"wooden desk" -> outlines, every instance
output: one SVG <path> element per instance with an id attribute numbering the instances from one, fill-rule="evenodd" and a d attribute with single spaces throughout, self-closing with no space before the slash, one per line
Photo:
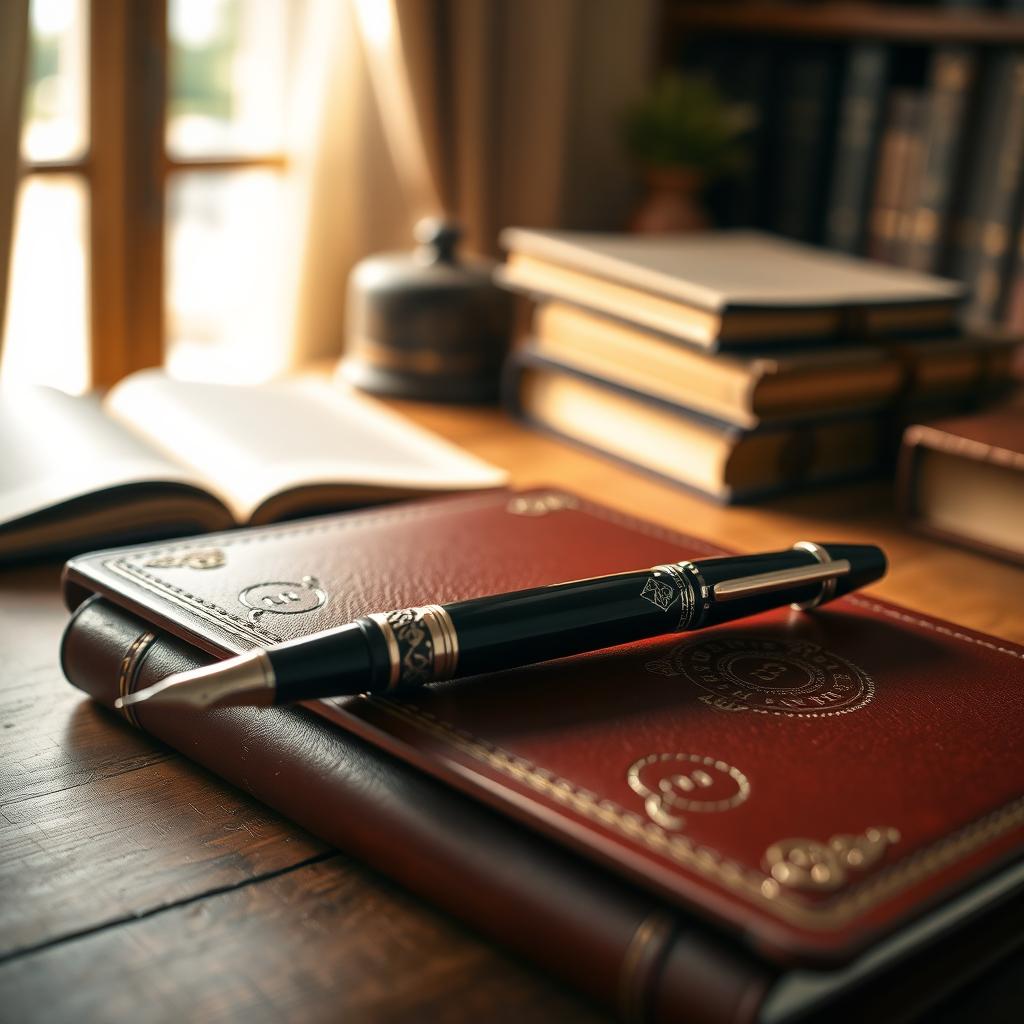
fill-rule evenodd
<path id="1" fill-rule="evenodd" d="M 601 1015 L 555 984 L 466 932 L 460 926 L 93 705 L 64 682 L 56 659 L 66 615 L 58 596 L 59 565 L 0 572 L 0 1021 L 283 1020 L 598 1021 Z M 885 545 L 893 562 L 891 574 L 876 589 L 877 594 L 1009 639 L 1024 641 L 1024 571 L 905 534 L 892 516 L 890 492 L 882 485 L 845 488 L 753 508 L 723 509 L 512 424 L 497 412 L 402 406 L 420 421 L 511 471 L 514 485 L 556 484 L 611 505 L 742 550 L 786 545 L 796 539 L 871 541 Z M 996 997 L 998 979 L 982 990 L 982 1006 Z"/>

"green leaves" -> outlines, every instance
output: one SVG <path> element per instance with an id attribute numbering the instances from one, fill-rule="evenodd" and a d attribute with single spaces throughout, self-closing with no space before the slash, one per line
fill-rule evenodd
<path id="1" fill-rule="evenodd" d="M 753 111 L 747 106 L 726 100 L 709 78 L 673 73 L 666 73 L 645 97 L 627 110 L 624 120 L 624 137 L 629 152 L 641 163 L 652 166 L 691 168 L 708 176 L 735 172 L 742 169 L 747 155 L 744 137 L 754 124 Z"/>

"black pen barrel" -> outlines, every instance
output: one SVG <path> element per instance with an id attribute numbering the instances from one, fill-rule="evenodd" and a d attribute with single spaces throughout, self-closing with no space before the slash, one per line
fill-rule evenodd
<path id="1" fill-rule="evenodd" d="M 277 702 L 356 693 L 397 691 L 434 681 L 500 670 L 717 624 L 790 603 L 809 608 L 879 578 L 887 568 L 881 550 L 868 545 L 822 545 L 806 543 L 787 550 L 751 556 L 729 556 L 655 566 L 649 569 L 581 580 L 457 602 L 374 613 L 329 633 L 284 644 L 267 651 L 276 678 Z"/>
<path id="2" fill-rule="evenodd" d="M 651 569 L 445 605 L 459 642 L 458 675 L 475 674 L 589 651 L 671 633 L 715 625 L 791 603 L 808 607 L 850 591 L 885 574 L 885 555 L 876 547 L 865 545 L 811 545 L 757 555 L 729 556 L 657 566 Z M 796 569 L 818 570 L 844 560 L 850 568 L 827 582 L 793 583 L 777 589 L 740 596 L 717 594 L 718 585 Z"/>
<path id="3" fill-rule="evenodd" d="M 389 655 L 379 629 L 360 620 L 312 637 L 301 638 L 276 645 L 266 651 L 275 680 L 275 703 L 284 704 L 304 700 L 386 690 L 389 676 Z"/>
<path id="4" fill-rule="evenodd" d="M 644 571 L 584 580 L 445 605 L 459 642 L 458 675 L 471 675 L 622 644 L 678 629 L 680 605 L 677 594 L 665 592 L 660 604 L 653 596 L 662 574 Z"/>

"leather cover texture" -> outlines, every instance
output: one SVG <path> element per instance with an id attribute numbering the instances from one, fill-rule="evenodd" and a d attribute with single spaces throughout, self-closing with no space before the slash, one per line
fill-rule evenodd
<path id="1" fill-rule="evenodd" d="M 737 623 L 431 688 L 404 701 L 360 698 L 310 703 L 309 710 L 634 883 L 638 889 L 736 933 L 776 962 L 846 961 L 872 941 L 1020 853 L 1024 831 L 1024 746 L 1020 741 L 1024 648 L 876 601 L 867 591 L 808 614 L 781 609 Z M 215 657 L 317 631 L 372 611 L 462 598 L 722 553 L 699 541 L 557 492 L 502 493 L 432 501 L 82 556 L 66 568 L 66 594 L 72 608 L 95 592 Z M 139 649 L 123 658 L 118 685 L 131 689 L 148 681 Z M 82 675 L 64 650 L 68 676 Z M 139 724 L 148 728 L 145 704 L 138 709 Z"/>
<path id="2" fill-rule="evenodd" d="M 207 714 L 166 709 L 143 711 L 143 725 L 151 734 L 293 820 L 604 1005 L 627 1021 L 677 1021 L 682 1008 L 694 1024 L 753 1022 L 776 971 L 726 938 L 663 905 L 653 896 L 384 752 L 302 707 L 279 708 L 270 713 L 241 706 Z M 104 599 L 95 596 L 80 605 L 64 637 L 63 660 L 68 677 L 103 705 L 111 708 L 120 686 L 145 687 L 174 672 L 196 668 L 214 659 Z"/>

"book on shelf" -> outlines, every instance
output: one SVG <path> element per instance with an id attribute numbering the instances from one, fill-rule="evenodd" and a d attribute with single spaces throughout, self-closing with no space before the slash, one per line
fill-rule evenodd
<path id="1" fill-rule="evenodd" d="M 867 413 L 825 416 L 765 425 L 750 431 L 700 414 L 690 407 L 617 384 L 547 360 L 527 348 L 515 353 L 507 374 L 507 401 L 513 410 L 531 424 L 604 455 L 608 455 L 724 503 L 748 501 L 815 484 L 837 482 L 869 475 L 883 465 L 886 433 L 880 418 Z"/>
<path id="2" fill-rule="evenodd" d="M 910 219 L 901 262 L 916 269 L 935 273 L 942 267 L 948 245 L 955 191 L 960 179 L 962 162 L 967 148 L 972 100 L 979 60 L 978 55 L 970 48 L 956 45 L 937 48 L 931 56 L 926 93 L 924 122 L 922 131 L 923 149 L 916 202 L 909 212 Z"/>
<path id="3" fill-rule="evenodd" d="M 826 220 L 825 240 L 830 248 L 855 254 L 863 250 L 882 127 L 891 54 L 887 46 L 874 42 L 862 42 L 851 46 L 839 109 L 839 123 Z"/>
<path id="4" fill-rule="evenodd" d="M 956 223 L 952 269 L 956 276 L 973 284 L 972 298 L 966 310 L 967 316 L 983 321 L 995 321 L 1007 285 L 1013 248 L 1012 232 L 1018 207 L 1024 195 L 1024 53 L 1012 50 L 997 50 L 990 56 L 982 86 L 976 147 L 960 215 Z"/>
<path id="5" fill-rule="evenodd" d="M 959 279 L 974 296 L 967 313 L 972 322 L 1024 327 L 1024 299 L 1018 298 L 1016 247 L 1024 214 L 1024 58 L 1019 47 L 1001 44 L 995 24 L 985 46 L 946 37 L 921 46 L 906 46 L 885 34 L 840 43 L 824 40 L 717 36 L 714 67 L 720 89 L 730 93 L 734 67 L 753 52 L 772 70 L 762 81 L 758 105 L 764 121 L 751 145 L 751 166 L 742 188 L 715 190 L 716 213 L 725 224 L 757 224 L 817 242 L 819 234 L 832 248 L 921 272 L 942 273 Z M 699 54 L 708 37 L 689 42 L 689 52 Z M 944 8 L 977 8 L 978 3 L 951 1 Z M 753 185 L 759 202 L 750 203 Z"/>
<path id="6" fill-rule="evenodd" d="M 5 457 L 0 463 L 0 560 L 73 550 L 110 543 L 274 521 L 331 509 L 413 496 L 504 485 L 505 474 L 352 390 L 311 377 L 250 387 L 177 381 L 158 371 L 140 371 L 114 386 L 102 402 L 93 396 L 75 397 L 48 388 L 10 390 L 0 395 L 0 434 L 5 438 Z"/>
<path id="7" fill-rule="evenodd" d="M 510 256 L 496 274 L 507 287 L 543 297 L 556 298 L 619 318 L 711 351 L 774 342 L 833 341 L 845 334 L 867 335 L 948 329 L 966 292 L 960 283 L 868 261 L 759 232 L 741 230 L 653 236 L 507 228 L 500 237 Z"/>
<path id="8" fill-rule="evenodd" d="M 844 63 L 841 50 L 827 44 L 797 44 L 782 54 L 781 87 L 781 107 L 778 119 L 772 166 L 774 202 L 772 226 L 782 235 L 810 242 L 821 242 L 827 197 L 826 190 L 833 160 L 836 111 Z"/>
<path id="9" fill-rule="evenodd" d="M 359 697 L 271 709 L 229 708 L 213 713 L 140 704 L 131 710 L 134 724 L 628 1020 L 778 1024 L 819 1018 L 857 1020 L 927 1010 L 1019 941 L 1024 837 L 1018 709 L 1024 677 L 1024 649 L 880 601 L 869 592 L 850 595 L 811 614 L 779 609 L 687 637 L 672 636 L 488 676 L 425 687 L 399 699 Z M 556 491 L 462 496 L 77 557 L 65 570 L 65 596 L 74 613 L 62 643 L 62 663 L 69 680 L 103 705 L 181 669 L 345 623 L 363 614 L 430 601 L 444 602 L 724 552 L 701 541 Z M 253 614 L 241 598 L 258 580 L 301 578 L 314 569 L 318 578 L 300 614 Z M 928 738 L 907 758 L 907 723 L 927 722 Z M 950 750 L 957 751 L 957 785 L 950 786 Z"/>
<path id="10" fill-rule="evenodd" d="M 738 54 L 732 45 L 716 51 L 713 76 L 719 86 L 730 98 L 744 106 L 751 114 L 752 124 L 745 137 L 752 159 L 746 161 L 716 187 L 728 200 L 715 210 L 714 189 L 708 198 L 716 220 L 721 218 L 724 226 L 767 225 L 771 206 L 771 181 L 758 170 L 773 151 L 778 113 L 779 82 L 782 72 L 782 63 L 774 50 L 751 42 L 740 49 Z M 699 61 L 706 47 L 698 46 L 692 56 L 693 61 Z"/>
<path id="11" fill-rule="evenodd" d="M 1024 564 L 1024 531 L 1020 517 L 1024 508 L 1024 405 L 1019 402 L 971 415 L 908 426 L 904 434 L 900 459 L 899 494 L 904 513 L 913 527 L 931 535 Z"/>
<path id="12" fill-rule="evenodd" d="M 925 98 L 918 90 L 906 87 L 892 89 L 888 98 L 886 118 L 879 150 L 879 157 L 869 224 L 868 253 L 873 259 L 897 264 L 902 254 L 902 243 L 908 235 L 910 213 L 917 196 L 918 181 L 917 166 L 923 151 L 921 131 L 925 108 Z"/>
<path id="13" fill-rule="evenodd" d="M 1016 244 L 1009 277 L 1002 321 L 1008 331 L 1019 336 L 1024 336 L 1024 203 L 1022 203 L 1021 214 L 1018 226 Z"/>

